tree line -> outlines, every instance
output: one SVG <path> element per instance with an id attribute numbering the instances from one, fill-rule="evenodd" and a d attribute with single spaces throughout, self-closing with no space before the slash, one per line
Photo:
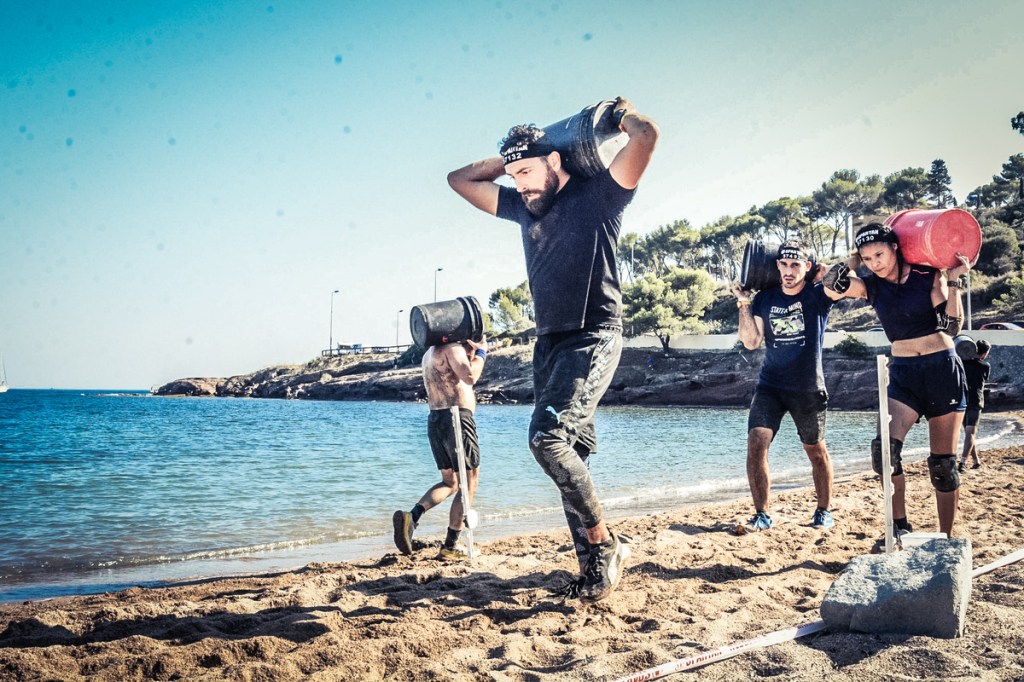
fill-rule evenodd
<path id="1" fill-rule="evenodd" d="M 626 328 L 631 334 L 656 333 L 667 350 L 668 339 L 675 333 L 706 333 L 716 326 L 705 314 L 716 300 L 716 290 L 739 277 L 744 249 L 749 239 L 776 244 L 791 238 L 800 238 L 813 249 L 823 263 L 845 258 L 852 250 L 853 236 L 859 225 L 905 209 L 960 207 L 973 212 L 983 229 L 983 243 L 976 270 L 987 276 L 1005 279 L 1000 297 L 992 302 L 1011 313 L 1024 313 L 1024 280 L 1021 276 L 1021 243 L 1024 239 L 1024 154 L 1012 154 L 991 181 L 970 191 L 961 205 L 950 189 L 951 177 L 944 159 L 935 159 L 928 170 L 922 167 L 908 167 L 883 177 L 879 175 L 862 176 L 856 169 L 838 169 L 816 189 L 804 196 L 779 198 L 737 216 L 724 216 L 697 229 L 685 218 L 656 228 L 646 234 L 628 233 L 621 236 L 617 261 L 623 292 Z M 515 287 L 498 289 L 489 298 L 490 323 L 497 332 L 519 333 L 533 326 L 533 306 L 527 281 Z M 1024 136 L 1024 111 L 1010 119 L 1012 128 Z"/>

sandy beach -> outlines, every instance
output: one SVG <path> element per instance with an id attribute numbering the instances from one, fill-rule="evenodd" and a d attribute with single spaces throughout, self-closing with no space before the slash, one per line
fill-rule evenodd
<path id="1" fill-rule="evenodd" d="M 314 564 L 291 572 L 195 581 L 170 587 L 0 605 L 0 680 L 608 680 L 779 630 L 817 621 L 822 597 L 852 556 L 868 553 L 882 535 L 879 483 L 867 473 L 837 480 L 833 501 L 837 527 L 823 531 L 808 526 L 814 502 L 812 489 L 789 490 L 773 495 L 772 512 L 779 524 L 769 532 L 736 537 L 729 530 L 751 514 L 747 500 L 613 521 L 612 528 L 631 537 L 632 556 L 621 584 L 609 599 L 594 605 L 564 599 L 551 593 L 570 579 L 575 563 L 564 529 L 479 544 L 481 554 L 473 564 L 446 564 L 435 560 L 436 547 L 422 546 L 411 558 L 391 553 L 366 561 Z M 749 652 L 668 679 L 696 674 L 699 679 L 846 680 L 1024 680 L 1024 561 L 975 579 L 963 638 L 947 640 L 917 636 L 820 633 Z M 1024 547 L 1024 446 L 983 451 L 984 468 L 965 473 L 956 536 L 971 538 L 976 569 Z M 934 498 L 923 461 L 907 465 L 909 517 L 919 531 L 935 530 Z"/>

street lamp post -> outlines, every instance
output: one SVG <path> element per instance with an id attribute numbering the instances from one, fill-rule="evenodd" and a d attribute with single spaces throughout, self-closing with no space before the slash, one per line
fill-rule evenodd
<path id="1" fill-rule="evenodd" d="M 404 311 L 404 309 L 398 309 L 396 316 L 396 346 L 394 366 L 397 367 L 397 365 L 399 354 L 399 335 L 400 331 L 401 315 Z"/>
<path id="2" fill-rule="evenodd" d="M 437 273 L 443 271 L 443 267 L 438 267 L 434 273 L 434 302 L 438 301 L 437 300 Z"/>
<path id="3" fill-rule="evenodd" d="M 333 337 L 333 311 L 334 295 L 340 292 L 340 290 L 336 289 L 331 292 L 330 320 L 330 325 L 329 344 L 328 348 L 330 356 L 334 356 Z"/>

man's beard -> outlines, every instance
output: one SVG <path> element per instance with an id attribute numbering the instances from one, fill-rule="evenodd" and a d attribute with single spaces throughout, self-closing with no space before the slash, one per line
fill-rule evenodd
<path id="1" fill-rule="evenodd" d="M 549 211 L 553 204 L 558 190 L 558 178 L 553 169 L 548 166 L 544 186 L 540 191 L 520 194 L 529 212 L 536 217 L 542 217 Z"/>

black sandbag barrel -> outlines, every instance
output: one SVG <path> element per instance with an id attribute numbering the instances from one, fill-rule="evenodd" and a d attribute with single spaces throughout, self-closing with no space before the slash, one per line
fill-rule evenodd
<path id="1" fill-rule="evenodd" d="M 585 108 L 580 112 L 570 117 L 544 127 L 545 140 L 561 154 L 566 169 L 570 174 L 586 177 L 593 177 L 609 167 L 612 161 L 628 140 L 628 136 L 620 131 L 614 110 L 615 100 L 605 100 Z"/>
<path id="2" fill-rule="evenodd" d="M 462 342 L 468 340 L 479 342 L 483 339 L 483 313 L 478 301 L 472 295 L 451 300 L 413 306 L 410 312 L 410 324 L 411 336 L 417 345 L 424 348 L 446 343 Z"/>
<path id="3" fill-rule="evenodd" d="M 962 334 L 953 339 L 954 343 L 955 351 L 962 361 L 970 360 L 974 360 L 978 358 L 978 354 L 976 341 L 972 337 Z"/>
<path id="4" fill-rule="evenodd" d="M 749 290 L 762 290 L 774 287 L 781 286 L 781 276 L 777 266 L 778 246 L 767 246 L 762 240 L 749 239 L 744 249 L 739 281 L 742 287 Z M 817 263 L 812 259 L 810 269 L 805 277 L 805 281 L 812 282 L 817 274 Z"/>

